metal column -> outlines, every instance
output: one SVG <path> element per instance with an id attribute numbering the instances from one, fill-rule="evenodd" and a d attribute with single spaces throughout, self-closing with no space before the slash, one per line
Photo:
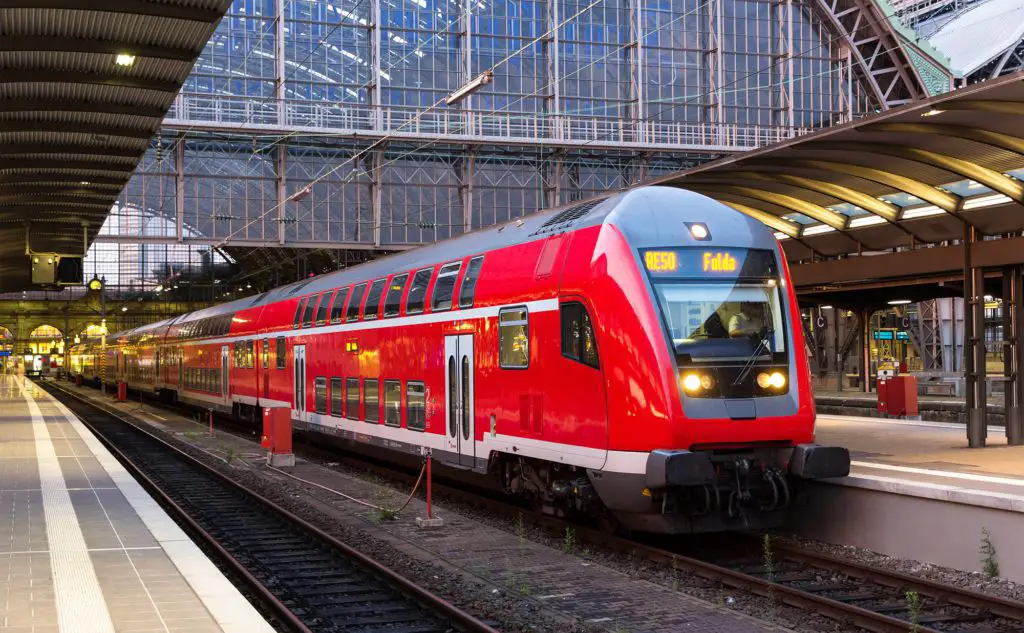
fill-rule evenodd
<path id="1" fill-rule="evenodd" d="M 871 392 L 870 383 L 870 323 L 871 311 L 867 310 L 861 310 L 861 339 L 862 345 L 861 364 L 862 392 L 867 393 Z"/>
<path id="2" fill-rule="evenodd" d="M 1005 416 L 1006 435 L 1008 444 L 1013 445 L 1024 444 L 1024 421 L 1021 417 L 1021 406 L 1024 401 L 1024 379 L 1021 375 L 1021 371 L 1024 366 L 1024 292 L 1024 269 L 1018 266 L 1005 268 L 1003 278 L 1003 344 Z"/>
<path id="3" fill-rule="evenodd" d="M 964 245 L 964 274 L 965 328 L 964 339 L 967 427 L 968 446 L 973 448 L 984 447 L 986 442 L 987 428 L 984 332 L 984 283 L 983 270 L 972 266 L 971 255 L 971 247 L 976 238 L 974 228 L 965 224 Z"/>

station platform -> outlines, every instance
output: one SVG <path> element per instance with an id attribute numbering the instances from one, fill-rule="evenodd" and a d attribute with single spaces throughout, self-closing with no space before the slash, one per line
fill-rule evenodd
<path id="1" fill-rule="evenodd" d="M 153 631 L 191 633 L 272 633 L 271 626 L 95 437 L 70 411 L 22 376 L 0 374 L 0 633 L 139 633 Z"/>
<path id="2" fill-rule="evenodd" d="M 988 426 L 987 448 L 968 449 L 964 424 L 940 422 L 885 419 L 818 414 L 816 439 L 821 444 L 846 446 L 851 452 L 851 472 L 849 477 L 823 481 L 812 486 L 803 506 L 793 515 L 796 533 L 834 543 L 857 546 L 885 554 L 970 571 L 980 571 L 982 557 L 979 553 L 985 532 L 1003 556 L 998 557 L 1002 577 L 1024 583 L 1024 559 L 1012 555 L 1024 530 L 1024 446 L 1007 446 L 1003 426 Z"/>

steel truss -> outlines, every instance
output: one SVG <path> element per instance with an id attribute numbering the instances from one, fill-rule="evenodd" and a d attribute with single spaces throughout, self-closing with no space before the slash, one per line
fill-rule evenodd
<path id="1" fill-rule="evenodd" d="M 365 67 L 356 68 L 353 102 L 302 98 L 293 86 L 294 63 L 286 64 L 289 21 L 287 2 L 276 0 L 274 16 L 262 16 L 275 40 L 260 56 L 273 59 L 269 73 L 246 79 L 248 93 L 200 92 L 193 82 L 178 97 L 158 137 L 120 201 L 164 216 L 177 227 L 173 235 L 100 235 L 98 241 L 164 241 L 210 245 L 341 249 L 349 251 L 396 250 L 442 239 L 601 192 L 619 189 L 729 153 L 745 151 L 851 118 L 873 108 L 885 108 L 926 92 L 900 52 L 894 34 L 869 0 L 750 0 L 739 13 L 732 0 L 671 0 L 663 5 L 634 0 L 611 1 L 599 18 L 586 12 L 580 19 L 602 27 L 614 12 L 620 32 L 598 42 L 579 42 L 579 31 L 555 27 L 587 5 L 573 0 L 534 0 L 543 35 L 528 51 L 538 77 L 520 68 L 516 86 L 495 84 L 451 107 L 426 108 L 395 104 L 395 74 L 422 72 L 421 66 L 392 70 L 397 36 L 412 40 L 411 30 L 396 31 L 379 0 L 358 3 L 359 19 L 340 26 Z M 429 70 L 443 69 L 455 86 L 427 85 L 418 95 L 432 98 L 477 75 L 500 56 L 494 33 L 481 32 L 477 5 L 464 0 L 437 1 L 437 14 L 453 18 Z M 196 70 L 210 73 L 209 47 Z M 524 36 L 508 45 L 511 50 L 529 40 Z M 595 53 L 577 58 L 592 43 Z M 741 28 L 751 44 L 736 37 Z"/>

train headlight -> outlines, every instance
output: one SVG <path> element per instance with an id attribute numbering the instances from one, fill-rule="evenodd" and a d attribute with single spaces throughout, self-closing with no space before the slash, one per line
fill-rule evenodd
<path id="1" fill-rule="evenodd" d="M 714 386 L 714 380 L 711 375 L 706 374 L 700 375 L 700 385 L 702 389 L 706 391 L 711 390 Z"/>
<path id="2" fill-rule="evenodd" d="M 769 376 L 769 386 L 777 390 L 783 389 L 786 385 L 787 380 L 785 374 L 779 371 L 773 371 Z"/>
<path id="3" fill-rule="evenodd" d="M 782 390 L 786 386 L 787 380 L 786 375 L 782 372 L 777 370 L 769 372 L 761 372 L 756 377 L 756 384 L 762 389 Z"/>
<path id="4" fill-rule="evenodd" d="M 689 373 L 684 376 L 682 380 L 682 386 L 685 391 L 692 394 L 700 391 L 702 384 L 701 376 L 695 373 Z"/>
<path id="5" fill-rule="evenodd" d="M 698 241 L 706 241 L 710 239 L 710 233 L 706 225 L 702 223 L 687 223 L 687 226 L 693 238 Z"/>

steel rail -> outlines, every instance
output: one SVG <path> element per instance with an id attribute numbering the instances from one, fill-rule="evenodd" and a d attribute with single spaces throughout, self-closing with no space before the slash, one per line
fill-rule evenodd
<path id="1" fill-rule="evenodd" d="M 499 633 L 495 629 L 449 602 L 323 531 L 281 506 L 244 486 L 166 441 L 127 417 L 105 405 L 83 397 L 51 381 L 46 383 L 79 402 L 132 427 L 136 431 L 159 443 L 163 448 L 206 474 L 240 492 L 297 526 L 309 535 L 327 544 L 342 554 L 439 616 L 450 621 L 467 633 Z M 310 630 L 282 603 L 206 532 L 150 478 L 145 475 L 136 465 L 92 424 L 82 418 L 82 421 L 113 454 L 148 488 L 168 504 L 190 528 L 194 525 L 197 532 L 233 568 L 274 610 L 276 616 L 281 609 L 282 620 L 295 630 L 305 633 Z"/>

